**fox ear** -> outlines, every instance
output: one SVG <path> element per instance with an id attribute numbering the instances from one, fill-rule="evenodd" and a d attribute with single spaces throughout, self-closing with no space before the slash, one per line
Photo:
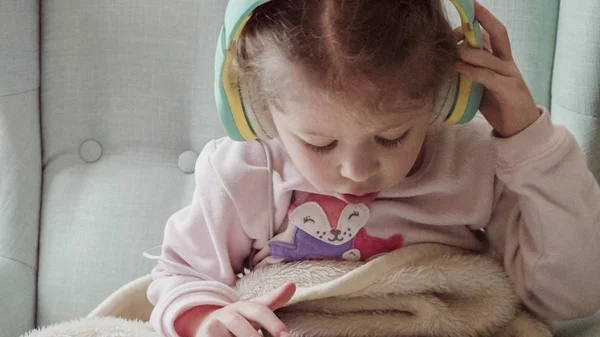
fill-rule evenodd
<path id="1" fill-rule="evenodd" d="M 302 204 L 298 206 L 293 210 L 289 214 L 289 220 L 292 224 L 301 229 L 308 232 L 312 229 L 326 227 L 332 228 L 330 224 L 324 211 L 318 203 L 314 202 L 308 202 Z"/>
<path id="2" fill-rule="evenodd" d="M 364 204 L 348 204 L 343 210 L 338 220 L 338 228 L 347 227 L 357 229 L 364 227 L 370 217 L 370 209 Z"/>

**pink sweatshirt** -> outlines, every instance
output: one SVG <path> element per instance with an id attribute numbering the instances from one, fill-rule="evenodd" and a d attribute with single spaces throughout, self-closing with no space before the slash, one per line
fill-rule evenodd
<path id="1" fill-rule="evenodd" d="M 191 204 L 171 216 L 165 230 L 162 257 L 172 263 L 159 262 L 152 272 L 153 281 L 148 290 L 149 299 L 155 306 L 150 319 L 156 330 L 167 336 L 175 336 L 174 321 L 179 315 L 195 306 L 209 305 L 224 306 L 238 300 L 238 296 L 232 288 L 252 250 L 256 251 L 250 262 L 254 265 L 304 259 L 366 259 L 415 243 L 434 242 L 456 246 L 484 253 L 490 248 L 503 262 L 517 292 L 532 311 L 546 319 L 569 319 L 591 315 L 600 308 L 600 190 L 587 165 L 584 154 L 567 129 L 551 124 L 548 111 L 544 110 L 541 117 L 521 134 L 505 139 L 495 138 L 488 123 L 481 116 L 464 126 L 434 126 L 427 135 L 423 164 L 418 171 L 393 188 L 382 192 L 370 204 L 348 204 L 333 197 L 321 195 L 296 169 L 279 140 L 265 142 L 272 158 L 273 210 L 269 201 L 269 176 L 265 151 L 259 142 L 236 142 L 226 139 L 212 141 L 206 145 L 196 164 L 196 187 Z M 270 217 L 275 219 L 274 238 L 270 237 Z"/>

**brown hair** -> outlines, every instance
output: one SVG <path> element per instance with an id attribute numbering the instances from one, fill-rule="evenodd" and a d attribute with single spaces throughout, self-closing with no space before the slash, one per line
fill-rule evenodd
<path id="1" fill-rule="evenodd" d="M 454 74 L 452 65 L 457 56 L 457 45 L 440 0 L 273 0 L 257 8 L 242 33 L 237 49 L 237 56 L 239 83 L 250 99 L 250 103 L 257 115 L 267 111 L 270 103 L 276 105 L 281 91 L 289 85 L 308 83 L 310 87 L 344 101 L 352 100 L 352 104 L 363 104 L 364 108 L 380 111 L 385 110 L 397 103 L 399 91 L 412 99 L 422 99 L 436 92 L 444 81 Z"/>

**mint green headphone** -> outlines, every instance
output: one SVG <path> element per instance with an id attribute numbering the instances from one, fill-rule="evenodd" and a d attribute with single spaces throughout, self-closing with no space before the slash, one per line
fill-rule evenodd
<path id="1" fill-rule="evenodd" d="M 226 10 L 224 24 L 220 33 L 215 56 L 215 96 L 220 118 L 225 129 L 231 139 L 238 141 L 252 140 L 265 137 L 269 134 L 260 124 L 252 111 L 244 105 L 238 82 L 231 75 L 232 66 L 236 51 L 232 47 L 239 37 L 243 28 L 255 9 L 261 5 L 271 0 L 229 0 Z M 436 104 L 436 110 L 446 117 L 444 122 L 452 124 L 461 124 L 469 122 L 475 115 L 479 108 L 483 93 L 483 86 L 462 75 L 458 75 L 456 79 L 444 87 Z M 480 24 L 475 18 L 473 0 L 450 0 L 459 13 L 465 38 L 471 48 L 483 49 L 483 45 Z"/>

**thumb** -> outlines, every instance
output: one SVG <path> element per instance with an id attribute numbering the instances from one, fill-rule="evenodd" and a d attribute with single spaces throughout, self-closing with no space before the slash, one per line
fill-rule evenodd
<path id="1" fill-rule="evenodd" d="M 288 282 L 284 284 L 284 285 L 270 293 L 250 300 L 250 302 L 258 303 L 265 306 L 274 311 L 284 306 L 293 296 L 296 290 L 296 285 L 292 282 Z"/>

